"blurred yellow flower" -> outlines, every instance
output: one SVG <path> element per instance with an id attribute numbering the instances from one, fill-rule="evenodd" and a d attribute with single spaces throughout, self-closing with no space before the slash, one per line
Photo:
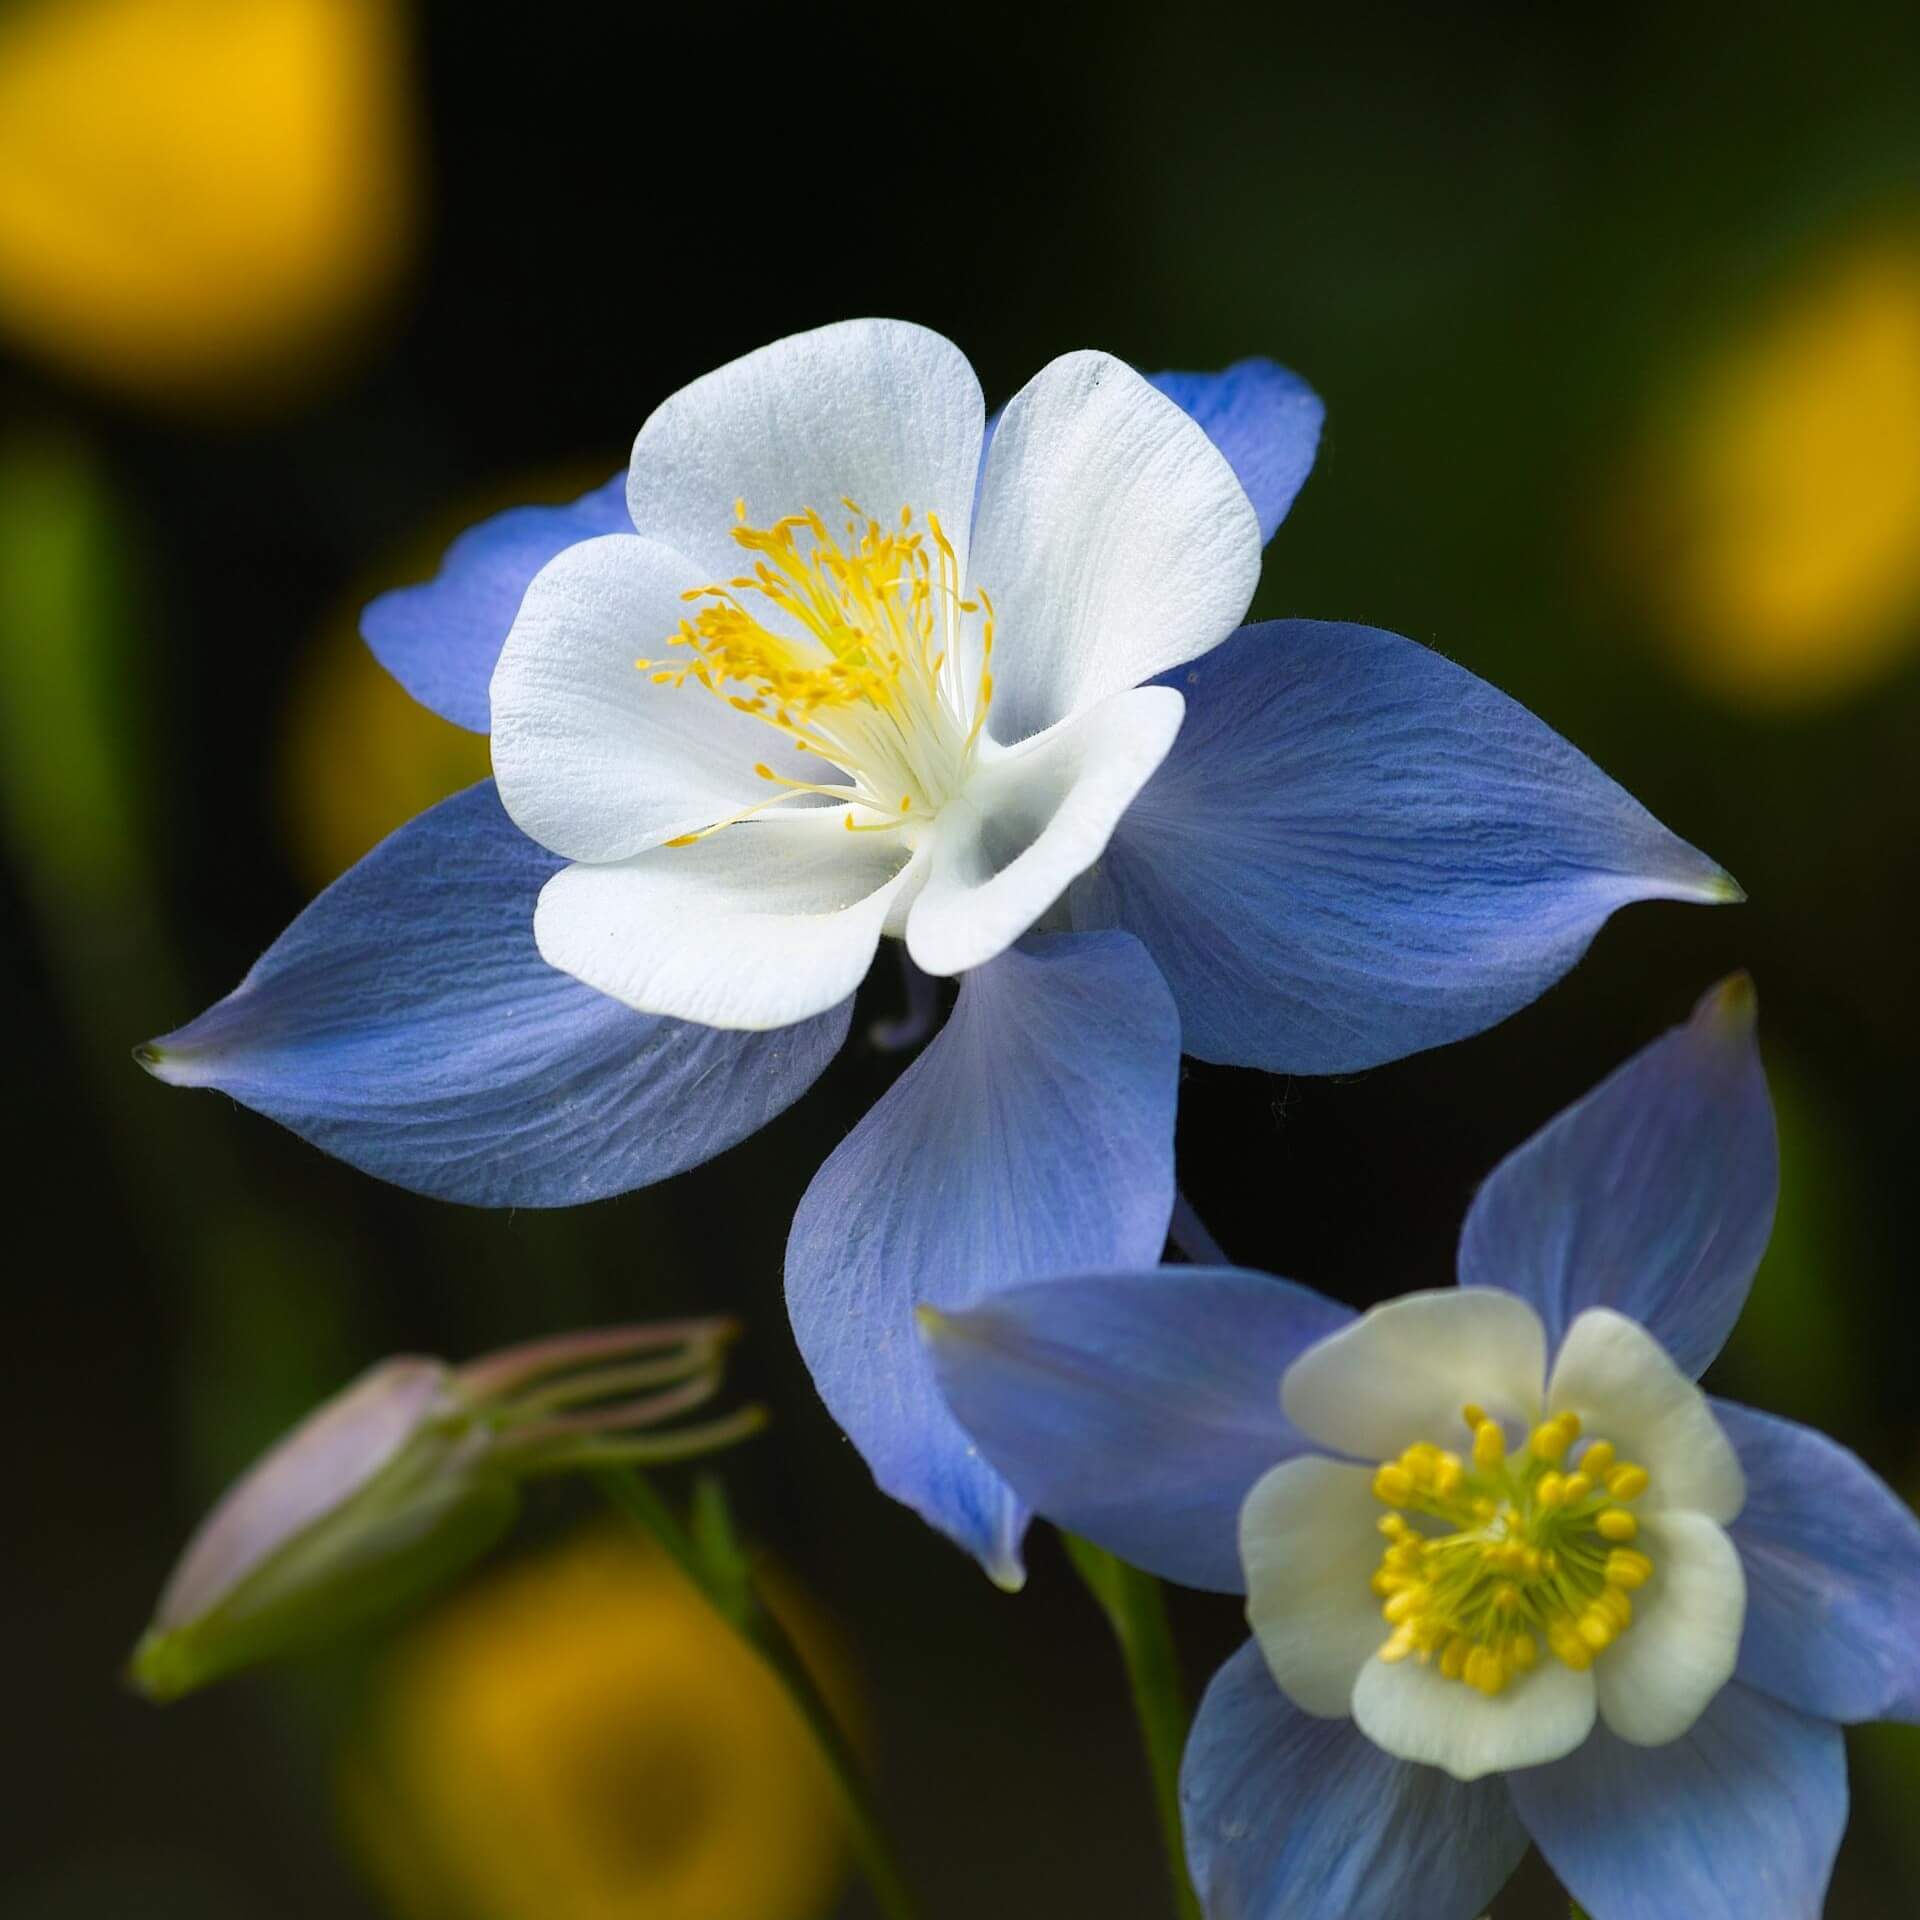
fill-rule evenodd
<path id="1" fill-rule="evenodd" d="M 446 721 L 413 700 L 373 657 L 350 619 L 344 618 L 321 633 L 296 677 L 286 721 L 286 741 L 281 761 L 284 815 L 299 870 L 316 888 L 329 883 L 397 827 L 440 800 L 490 775 L 489 740 Z"/>
<path id="2" fill-rule="evenodd" d="M 777 1682 L 656 1550 L 623 1536 L 591 1534 L 543 1558 L 508 1570 L 461 1595 L 405 1643 L 386 1677 L 371 1739 L 346 1772 L 346 1816 L 376 1881 L 405 1920 L 806 1920 L 824 1910 L 841 1879 L 842 1828 L 830 1778 Z"/>
<path id="3" fill-rule="evenodd" d="M 1675 646 L 1684 664 L 1712 689 L 1749 702 L 1785 704 L 1844 693 L 1870 681 L 1920 636 L 1920 229 L 1898 229 L 1828 254 L 1818 271 L 1749 327 L 1685 398 L 1637 503 L 1649 539 L 1644 554 L 1653 590 L 1665 601 Z"/>
<path id="4" fill-rule="evenodd" d="M 393 277 L 412 239 L 416 188 L 405 22 L 398 0 L 20 0 L 0 13 L 0 322 L 34 349 L 80 373 L 149 393 L 234 395 L 308 365 Z"/>

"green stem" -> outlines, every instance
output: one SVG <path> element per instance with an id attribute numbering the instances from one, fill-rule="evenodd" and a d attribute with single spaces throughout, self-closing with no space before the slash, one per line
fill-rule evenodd
<path id="1" fill-rule="evenodd" d="M 683 1524 L 643 1474 L 630 1470 L 610 1470 L 593 1476 L 603 1495 L 616 1510 L 650 1534 L 728 1624 L 779 1679 L 818 1746 L 840 1794 L 855 1852 L 882 1912 L 891 1920 L 915 1920 L 916 1908 L 877 1819 L 862 1762 L 788 1634 L 758 1595 L 746 1557 L 735 1538 L 719 1481 L 709 1478 L 698 1483 L 691 1528 Z"/>
<path id="2" fill-rule="evenodd" d="M 1121 1652 L 1151 1776 L 1178 1920 L 1201 1920 L 1201 1910 L 1187 1873 L 1179 1800 L 1179 1770 L 1190 1718 L 1160 1584 L 1153 1576 L 1132 1567 L 1084 1539 L 1064 1533 L 1065 1546 L 1078 1573 L 1107 1618 Z"/>

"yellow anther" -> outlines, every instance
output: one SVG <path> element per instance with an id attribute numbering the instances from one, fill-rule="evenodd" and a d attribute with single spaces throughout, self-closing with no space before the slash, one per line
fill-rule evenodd
<path id="1" fill-rule="evenodd" d="M 1432 1485 L 1436 1496 L 1443 1500 L 1451 1498 L 1460 1488 L 1465 1478 L 1465 1466 L 1460 1457 L 1451 1451 L 1442 1451 L 1432 1469 Z"/>
<path id="2" fill-rule="evenodd" d="M 1416 1491 L 1413 1479 L 1405 1467 L 1394 1463 L 1386 1463 L 1378 1469 L 1371 1484 L 1375 1498 L 1390 1506 L 1403 1507 L 1411 1502 Z"/>
<path id="3" fill-rule="evenodd" d="M 1631 1463 L 1621 1463 L 1613 1467 L 1606 1476 L 1607 1490 L 1615 1500 L 1630 1501 L 1644 1493 L 1650 1482 L 1650 1476 L 1645 1468 Z"/>
<path id="4" fill-rule="evenodd" d="M 1463 1671 L 1464 1678 L 1479 1691 L 1490 1697 L 1498 1694 L 1506 1686 L 1509 1676 L 1505 1663 L 1497 1653 L 1484 1646 L 1473 1650 L 1467 1657 Z"/>
<path id="5" fill-rule="evenodd" d="M 1563 1623 L 1550 1634 L 1550 1646 L 1555 1655 L 1567 1666 L 1577 1671 L 1585 1671 L 1591 1666 L 1594 1650 L 1579 1631 L 1570 1623 Z"/>
<path id="6" fill-rule="evenodd" d="M 1393 1594 L 1382 1609 L 1383 1616 L 1390 1624 L 1399 1625 L 1409 1620 L 1423 1609 L 1426 1596 L 1423 1589 L 1416 1587 L 1409 1587 Z"/>
<path id="7" fill-rule="evenodd" d="M 1593 1491 L 1594 1481 L 1585 1472 L 1576 1472 L 1567 1476 L 1561 1497 L 1565 1504 L 1572 1505 L 1584 1499 Z"/>
<path id="8" fill-rule="evenodd" d="M 1554 1471 L 1549 1471 L 1540 1478 L 1535 1490 L 1535 1505 L 1544 1510 L 1550 1510 L 1562 1504 L 1565 1496 L 1566 1481 L 1562 1475 Z"/>
<path id="9" fill-rule="evenodd" d="M 1505 1434 L 1497 1422 L 1482 1418 L 1473 1428 L 1473 1459 L 1476 1469 L 1484 1473 L 1490 1472 L 1504 1461 L 1506 1450 Z"/>
<path id="10" fill-rule="evenodd" d="M 1440 1457 L 1440 1449 L 1430 1443 L 1421 1442 L 1410 1446 L 1401 1454 L 1399 1463 L 1417 1484 L 1425 1485 L 1429 1480 Z"/>
<path id="11" fill-rule="evenodd" d="M 1477 1434 L 1479 1428 L 1485 1423 L 1487 1416 L 1483 1408 L 1476 1403 L 1466 1403 L 1463 1408 L 1462 1415 L 1465 1424 L 1470 1431 Z"/>
<path id="12" fill-rule="evenodd" d="M 1635 1549 L 1622 1547 L 1613 1549 L 1607 1556 L 1604 1568 L 1604 1577 L 1610 1585 L 1636 1591 L 1651 1578 L 1655 1567 L 1649 1557 Z"/>
<path id="13" fill-rule="evenodd" d="M 1505 1582 L 1494 1591 L 1492 1603 L 1496 1611 L 1515 1612 L 1520 1610 L 1524 1603 L 1524 1598 L 1519 1587 L 1511 1582 Z"/>
<path id="14" fill-rule="evenodd" d="M 1619 1586 L 1609 1585 L 1601 1590 L 1594 1603 L 1595 1607 L 1605 1611 L 1613 1620 L 1617 1631 L 1623 1631 L 1631 1624 L 1633 1617 L 1633 1606 L 1628 1593 Z"/>
<path id="15" fill-rule="evenodd" d="M 1550 1465 L 1557 1465 L 1565 1456 L 1573 1437 L 1560 1418 L 1540 1423 L 1530 1435 L 1529 1448 L 1536 1458 Z"/>
<path id="16" fill-rule="evenodd" d="M 1580 1436 L 1583 1425 L 1580 1414 L 1571 1410 L 1566 1410 L 1556 1416 L 1557 1423 L 1565 1429 L 1569 1438 L 1569 1443 Z"/>
<path id="17" fill-rule="evenodd" d="M 1583 1614 L 1578 1623 L 1579 1636 L 1593 1652 L 1600 1652 L 1609 1647 L 1617 1636 L 1614 1621 L 1605 1613 L 1596 1607 Z"/>
<path id="18" fill-rule="evenodd" d="M 1506 1644 L 1505 1651 L 1508 1661 L 1517 1672 L 1530 1671 L 1538 1662 L 1538 1644 L 1530 1633 L 1520 1632 L 1510 1637 Z"/>
<path id="19" fill-rule="evenodd" d="M 1468 1659 L 1474 1650 L 1472 1643 L 1463 1636 L 1455 1635 L 1447 1644 L 1441 1655 L 1439 1664 L 1442 1675 L 1451 1680 L 1457 1680 L 1463 1677 Z"/>
<path id="20" fill-rule="evenodd" d="M 1594 1442 L 1585 1449 L 1579 1463 L 1580 1470 L 1590 1475 L 1597 1481 L 1604 1480 L 1616 1457 L 1615 1447 L 1609 1442 L 1603 1440 Z"/>
<path id="21" fill-rule="evenodd" d="M 1415 1651 L 1417 1643 L 1413 1635 L 1403 1627 L 1395 1632 L 1378 1650 L 1378 1658 L 1390 1664 L 1403 1660 Z"/>
<path id="22" fill-rule="evenodd" d="M 1620 1507 L 1604 1508 L 1595 1518 L 1595 1528 L 1605 1539 L 1617 1543 L 1631 1542 L 1638 1534 L 1638 1524 L 1633 1514 Z"/>

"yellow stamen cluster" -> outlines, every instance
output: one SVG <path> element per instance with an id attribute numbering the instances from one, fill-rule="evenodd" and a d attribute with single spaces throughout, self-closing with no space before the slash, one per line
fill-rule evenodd
<path id="1" fill-rule="evenodd" d="M 1471 1441 L 1464 1455 L 1423 1441 L 1377 1469 L 1372 1491 L 1389 1510 L 1378 1523 L 1388 1542 L 1372 1584 L 1391 1632 L 1378 1654 L 1389 1663 L 1413 1656 L 1493 1697 L 1537 1664 L 1543 1645 L 1568 1666 L 1584 1671 L 1633 1621 L 1631 1598 L 1654 1573 L 1651 1558 L 1633 1545 L 1639 1526 L 1629 1506 L 1650 1484 L 1645 1468 L 1619 1459 L 1609 1441 L 1591 1441 L 1573 1458 L 1582 1431 L 1577 1415 L 1565 1412 L 1536 1426 L 1521 1449 L 1510 1453 L 1505 1429 L 1476 1405 L 1462 1409 Z"/>
<path id="2" fill-rule="evenodd" d="M 916 532 L 912 508 L 902 506 L 896 527 L 885 527 L 848 500 L 843 540 L 810 508 L 763 529 L 748 525 L 742 500 L 732 538 L 754 558 L 750 573 L 682 595 L 698 608 L 666 642 L 679 657 L 635 660 L 656 684 L 678 688 L 691 682 L 775 730 L 797 751 L 813 754 L 847 776 L 846 783 L 792 779 L 761 762 L 753 771 L 781 792 L 671 844 L 681 845 L 805 793 L 853 803 L 874 817 L 858 825 L 851 806 L 843 818 L 851 831 L 885 831 L 937 812 L 959 789 L 972 762 L 992 697 L 993 606 L 985 592 L 963 599 L 956 554 L 935 514 Z M 967 622 L 981 618 L 976 672 L 967 665 Z"/>

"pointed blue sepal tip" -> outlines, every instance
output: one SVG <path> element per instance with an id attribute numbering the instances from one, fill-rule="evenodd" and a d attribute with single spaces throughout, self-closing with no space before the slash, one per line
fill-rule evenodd
<path id="1" fill-rule="evenodd" d="M 1703 996 L 1696 1011 L 1696 1018 L 1705 1021 L 1711 1020 L 1731 1036 L 1744 1038 L 1752 1034 L 1757 1024 L 1758 995 L 1752 975 L 1741 969 L 1721 981 Z"/>

